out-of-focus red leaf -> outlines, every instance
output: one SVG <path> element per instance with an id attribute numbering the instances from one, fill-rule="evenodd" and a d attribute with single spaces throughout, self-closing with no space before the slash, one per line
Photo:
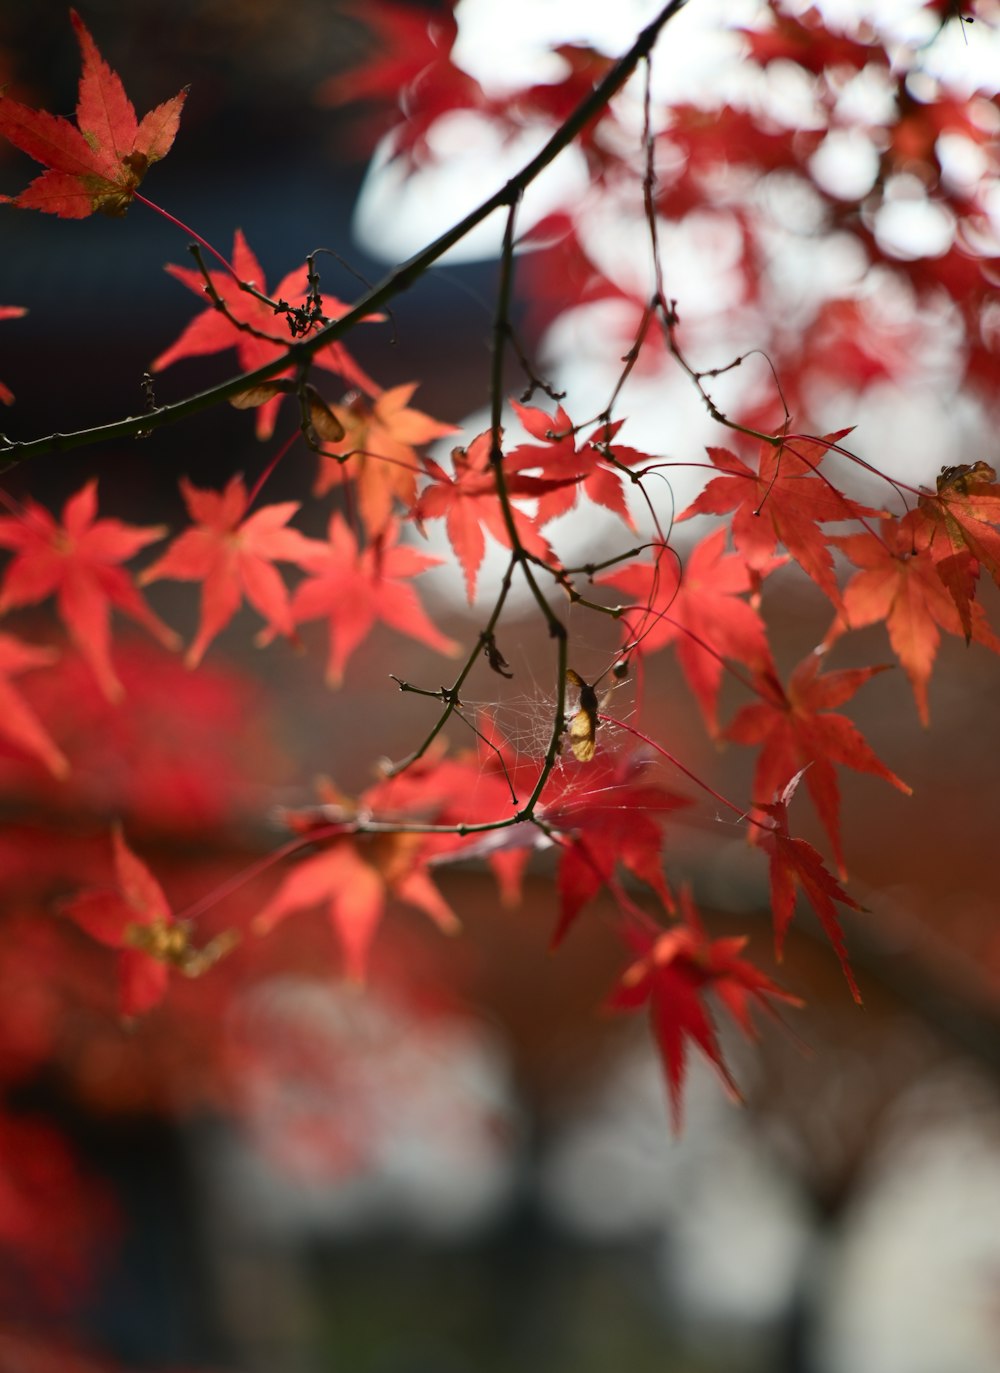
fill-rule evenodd
<path id="1" fill-rule="evenodd" d="M 136 527 L 115 519 L 97 519 L 97 481 L 91 480 L 66 502 L 61 526 L 46 509 L 28 499 L 21 517 L 0 517 L 0 546 L 12 549 L 15 555 L 5 573 L 0 599 L 0 614 L 18 606 L 37 603 L 54 594 L 60 615 L 72 639 L 90 665 L 106 696 L 113 701 L 121 698 L 122 688 L 111 661 L 110 607 L 115 604 L 171 648 L 177 645 L 177 635 L 153 613 L 121 564 L 149 544 L 163 538 L 164 526 Z"/>
<path id="2" fill-rule="evenodd" d="M 378 620 L 450 656 L 457 651 L 457 645 L 437 628 L 422 607 L 409 580 L 441 561 L 396 542 L 397 528 L 393 521 L 378 539 L 359 552 L 357 541 L 341 514 L 336 511 L 330 520 L 327 542 L 310 540 L 310 549 L 297 560 L 308 575 L 297 587 L 292 600 L 292 618 L 295 623 L 326 617 L 330 630 L 327 682 L 339 686 L 348 660 Z"/>
<path id="3" fill-rule="evenodd" d="M 23 317 L 27 312 L 24 307 L 14 306 L 0 306 L 0 320 L 11 318 Z M 10 389 L 4 383 L 0 381 L 0 402 L 8 406 L 14 402 L 14 396 Z"/>
<path id="4" fill-rule="evenodd" d="M 312 542 L 286 524 L 299 508 L 297 501 L 265 506 L 247 515 L 247 491 L 241 476 L 234 476 L 222 492 L 199 489 L 182 477 L 180 487 L 195 527 L 181 533 L 159 559 L 139 576 L 142 586 L 160 578 L 203 581 L 200 626 L 185 658 L 189 667 L 195 667 L 214 638 L 228 624 L 241 605 L 244 595 L 265 619 L 272 632 L 287 636 L 294 634 L 287 589 L 273 562 L 296 562 L 310 549 Z"/>
<path id="5" fill-rule="evenodd" d="M 7 678 L 34 668 L 51 665 L 59 655 L 51 648 L 27 644 L 7 634 L 0 634 L 0 733 L 43 763 L 55 777 L 64 777 L 69 769 L 69 763 L 35 713 L 10 683 Z"/>

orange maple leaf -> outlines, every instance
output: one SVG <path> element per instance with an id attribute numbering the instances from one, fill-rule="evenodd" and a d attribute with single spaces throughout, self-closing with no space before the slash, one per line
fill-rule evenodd
<path id="1" fill-rule="evenodd" d="M 106 64 L 79 15 L 72 9 L 69 14 L 79 41 L 83 62 L 78 96 L 76 125 L 64 118 L 30 108 L 0 93 L 0 134 L 48 169 L 16 197 L 1 196 L 0 200 L 68 218 L 84 218 L 97 211 L 114 216 L 124 215 L 150 165 L 167 154 L 176 135 L 186 90 L 153 109 L 139 122 L 118 75 Z"/>
<path id="2" fill-rule="evenodd" d="M 324 443 L 313 493 L 320 497 L 335 486 L 352 480 L 356 483 L 359 514 L 366 530 L 373 537 L 382 531 L 392 517 L 396 500 L 410 510 L 416 501 L 418 475 L 423 472 L 415 448 L 456 432 L 455 426 L 439 422 L 408 404 L 418 384 L 409 383 L 386 390 L 372 402 L 357 393 L 331 409 L 345 430 L 343 440 Z"/>
<path id="3" fill-rule="evenodd" d="M 732 526 L 733 543 L 750 568 L 760 572 L 771 563 L 779 541 L 839 609 L 840 598 L 827 536 L 818 528 L 821 523 L 877 514 L 844 496 L 835 486 L 816 473 L 830 446 L 851 431 L 843 430 L 820 439 L 790 438 L 778 446 L 762 442 L 756 471 L 728 449 L 707 449 L 711 461 L 724 475 L 713 478 L 701 493 L 677 518 L 678 523 L 698 514 L 723 514 L 733 511 Z"/>
<path id="4" fill-rule="evenodd" d="M 939 628 L 957 636 L 966 632 L 958 606 L 941 578 L 930 546 L 918 549 L 914 527 L 915 511 L 897 521 L 883 520 L 880 538 L 868 532 L 831 539 L 860 570 L 843 589 L 843 612 L 835 621 L 825 641 L 829 644 L 847 630 L 884 621 L 892 647 L 910 680 L 922 724 L 929 725 L 927 689 L 940 639 Z M 999 653 L 1000 641 L 990 628 L 983 607 L 974 600 L 967 607 L 967 635 Z"/>
<path id="5" fill-rule="evenodd" d="M 935 561 L 939 576 L 955 603 L 967 641 L 972 639 L 972 608 L 980 566 L 984 567 L 1000 587 L 1000 532 L 993 526 L 1000 522 L 1000 489 L 994 468 L 982 460 L 973 464 L 942 468 L 936 482 L 937 492 L 921 496 L 916 511 L 912 512 L 913 529 L 918 548 L 927 549 Z"/>

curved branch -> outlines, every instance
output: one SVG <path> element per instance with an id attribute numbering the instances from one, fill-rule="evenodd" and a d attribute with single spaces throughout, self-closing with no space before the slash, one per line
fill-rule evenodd
<path id="1" fill-rule="evenodd" d="M 267 364 L 177 402 L 138 416 L 131 416 L 102 426 L 18 442 L 0 435 L 0 473 L 24 460 L 117 439 L 136 437 L 195 415 L 269 379 L 290 367 L 305 365 L 318 350 L 348 334 L 360 321 L 412 286 L 444 254 L 499 208 L 509 207 L 624 86 L 641 61 L 650 54 L 662 29 L 683 7 L 687 0 L 670 0 L 625 53 L 538 152 L 504 186 L 416 255 L 397 267 L 372 288 L 348 312 L 308 338 L 289 345 L 284 354 Z"/>

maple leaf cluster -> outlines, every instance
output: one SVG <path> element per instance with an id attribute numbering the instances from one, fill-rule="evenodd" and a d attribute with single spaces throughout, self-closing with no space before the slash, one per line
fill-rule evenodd
<path id="1" fill-rule="evenodd" d="M 843 711 L 889 665 L 828 666 L 852 631 L 883 624 L 925 726 L 941 632 L 1000 651 L 979 591 L 987 579 L 1000 586 L 1000 484 L 986 459 L 944 466 L 934 486 L 894 481 L 872 497 L 875 468 L 845 445 L 851 430 L 807 433 L 815 371 L 822 365 L 862 389 L 904 369 L 921 333 L 917 317 L 887 347 L 863 327 L 860 297 L 827 299 L 795 331 L 772 322 L 761 336 L 787 406 L 776 424 L 752 389 L 729 415 L 706 388 L 726 367 L 700 373 L 688 359 L 689 339 L 659 283 L 644 301 L 599 265 L 580 206 L 563 206 L 533 233 L 534 251 L 516 260 L 510 233 L 503 268 L 531 293 L 530 313 L 542 328 L 567 307 L 613 301 L 637 320 L 610 401 L 561 394 L 539 376 L 503 302 L 497 304 L 496 348 L 511 342 L 530 386 L 520 401 L 501 394 L 494 371 L 491 420 L 475 434 L 415 407 L 416 381 L 385 386 L 355 360 L 343 339 L 356 324 L 379 325 L 392 291 L 383 285 L 349 305 L 322 290 L 314 255 L 268 291 L 264 269 L 241 230 L 219 265 L 166 269 L 203 307 L 149 365 L 154 372 L 231 350 L 240 370 L 216 395 L 247 411 L 269 455 L 254 481 L 234 472 L 216 490 L 191 466 L 178 474 L 186 524 L 132 523 L 113 513 L 118 493 L 86 479 L 55 514 L 39 499 L 1 494 L 0 785 L 61 825 L 57 859 L 44 824 L 23 826 L 0 851 L 16 899 L 0 954 L 0 1049 L 8 1049 L 12 1083 L 56 1058 L 96 1095 L 118 1016 L 140 1024 L 120 1054 L 156 1100 L 215 1101 L 229 1092 L 222 1025 L 246 982 L 285 957 L 302 929 L 310 973 L 326 960 L 353 983 L 367 980 L 402 906 L 452 936 L 466 917 L 448 898 L 448 867 L 477 859 L 491 870 L 504 901 L 516 901 L 533 857 L 554 866 L 553 947 L 599 910 L 608 911 L 624 968 L 607 974 L 611 1008 L 648 1011 L 678 1125 L 690 1045 L 696 1045 L 738 1096 L 712 1014 L 718 1006 L 751 1038 L 754 1018 L 798 999 L 750 959 L 743 936 L 713 937 L 689 888 L 670 879 L 690 819 L 728 808 L 766 882 L 776 955 L 781 956 L 800 895 L 816 915 L 858 1000 L 840 909 L 861 910 L 848 885 L 839 770 L 848 768 L 908 796 L 910 789 Z M 933 259 L 893 260 L 871 226 L 892 176 L 915 174 L 966 230 L 983 215 L 986 190 L 952 193 L 939 140 L 959 132 L 994 166 L 977 113 L 948 100 L 916 103 L 878 40 L 828 32 L 818 17 L 770 9 L 770 24 L 742 35 L 756 73 L 790 61 L 809 75 L 819 111 L 811 129 L 776 128 L 751 108 L 675 106 L 646 121 L 634 166 L 621 148 L 636 129 L 617 104 L 590 105 L 616 64 L 582 45 L 561 49 L 562 79 L 493 97 L 451 62 L 456 16 L 379 0 L 356 11 L 383 41 L 377 55 L 324 87 L 326 101 L 404 99 L 391 150 L 417 173 L 439 117 L 469 109 L 512 132 L 540 119 L 557 128 L 575 115 L 596 191 L 637 187 L 652 240 L 710 203 L 733 225 L 747 311 L 769 296 L 761 202 L 742 196 L 743 181 L 812 178 L 813 159 L 844 113 L 840 95 L 851 74 L 874 68 L 892 91 L 897 119 L 878 128 L 879 182 L 862 206 L 822 192 L 823 211 L 864 247 L 869 265 L 899 273 L 924 303 L 946 290 L 965 324 L 964 374 L 975 382 L 995 359 L 995 333 L 985 326 L 995 258 L 955 247 Z M 220 637 L 235 641 L 244 606 L 258 616 L 258 645 L 312 650 L 311 623 L 324 622 L 326 682 L 335 689 L 357 671 L 379 624 L 458 664 L 446 687 L 395 680 L 438 712 L 421 743 L 351 798 L 323 779 L 317 804 L 281 811 L 288 842 L 189 892 L 177 865 L 152 856 L 165 835 L 188 844 L 249 809 L 268 809 L 241 772 L 243 755 L 263 753 L 260 736 L 238 734 L 256 708 L 211 677 Z M 140 120 L 76 13 L 71 16 L 84 61 L 75 124 L 0 96 L 0 133 L 47 169 L 9 204 L 71 218 L 124 212 L 177 132 L 183 93 Z M 669 459 L 629 441 L 631 373 L 678 367 L 729 439 L 688 460 L 709 476 L 683 510 L 658 499 Z M 737 804 L 646 729 L 645 667 L 664 653 L 674 657 L 710 739 L 754 751 L 750 792 Z M 552 648 L 546 738 L 519 749 L 496 717 L 469 704 L 475 673 L 493 689 L 524 670 L 505 611 L 513 579 L 523 579 Z M 787 670 L 770 607 L 776 581 L 796 572 L 823 609 L 813 651 Z M 437 525 L 461 574 L 476 632 L 445 634 L 417 580 L 446 559 L 420 544 Z M 577 567 L 561 551 L 561 521 L 584 522 L 599 512 L 620 540 Z M 165 581 L 197 586 L 198 620 L 179 667 L 180 636 L 154 607 Z M 0 1245 L 33 1225 L 32 1179 L 15 1176 L 0 1203 Z M 297 444 L 311 451 L 308 495 L 270 501 L 269 477 Z M 615 639 L 603 671 L 584 674 L 582 615 Z M 72 1051 L 60 1029 L 61 997 L 90 1028 Z M 816 813 L 815 844 L 798 833 L 798 788 Z M 635 714 L 603 692 L 633 671 Z M 115 641 L 118 610 L 155 642 Z M 179 416 L 154 404 L 129 433 Z M 452 723 L 472 733 L 474 750 L 446 745 Z M 484 588 L 491 543 L 507 569 Z M 23 984 L 32 965 L 51 973 L 28 995 Z"/>

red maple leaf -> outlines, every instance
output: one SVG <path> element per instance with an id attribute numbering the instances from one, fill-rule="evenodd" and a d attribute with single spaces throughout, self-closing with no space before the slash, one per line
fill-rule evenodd
<path id="1" fill-rule="evenodd" d="M 550 776 L 536 812 L 548 827 L 567 836 L 556 881 L 560 899 L 560 915 L 553 938 L 553 947 L 561 941 L 586 903 L 613 880 L 618 865 L 655 891 L 668 911 L 674 906 L 662 869 L 663 822 L 669 813 L 690 803 L 687 799 L 643 778 L 647 763 L 641 757 L 603 752 L 587 763 L 578 765 L 568 760 Z"/>
<path id="2" fill-rule="evenodd" d="M 724 669 L 723 658 L 730 658 L 760 672 L 771 662 L 764 624 L 754 605 L 740 597 L 754 588 L 755 581 L 742 557 L 724 551 L 728 531 L 724 527 L 714 531 L 693 548 L 681 571 L 673 560 L 661 552 L 654 563 L 632 563 L 596 579 L 598 584 L 614 586 L 630 595 L 635 607 L 623 616 L 626 643 L 643 656 L 673 642 L 678 660 L 711 734 L 718 734 L 717 701 Z"/>
<path id="3" fill-rule="evenodd" d="M 860 1004 L 862 999 L 850 965 L 834 902 L 839 902 L 859 912 L 864 909 L 848 895 L 825 866 L 819 853 L 806 841 L 791 835 L 788 828 L 787 809 L 805 769 L 790 780 L 773 802 L 756 804 L 770 819 L 771 825 L 753 829 L 751 839 L 769 855 L 771 899 L 776 955 L 781 958 L 784 938 L 793 915 L 797 889 L 801 887 L 816 913 L 837 955 L 855 1001 Z"/>
<path id="4" fill-rule="evenodd" d="M 939 628 L 957 636 L 965 632 L 959 610 L 941 578 L 930 547 L 917 548 L 913 511 L 901 520 L 883 520 L 879 536 L 866 532 L 832 540 L 860 570 L 843 589 L 843 614 L 837 618 L 825 642 L 830 643 L 846 630 L 885 621 L 890 643 L 910 681 L 922 724 L 929 725 L 927 688 L 940 639 Z M 982 606 L 975 600 L 968 605 L 968 628 L 973 639 L 1000 653 L 1000 642 L 989 626 Z"/>
<path id="5" fill-rule="evenodd" d="M 111 662 L 110 605 L 117 605 L 169 647 L 177 646 L 177 636 L 153 613 L 120 563 L 132 557 L 143 547 L 164 537 L 164 526 L 136 527 L 115 519 L 97 519 L 97 481 L 92 479 L 65 503 L 61 527 L 47 510 L 29 499 L 25 503 L 23 517 L 0 517 L 0 546 L 15 550 L 15 556 L 7 568 L 0 597 L 0 614 L 16 606 L 36 603 L 56 593 L 58 611 L 74 643 L 91 667 L 108 699 L 118 700 L 123 692 Z"/>
<path id="6" fill-rule="evenodd" d="M 320 496 L 335 486 L 354 480 L 356 485 L 359 515 L 369 536 L 380 534 L 392 517 L 396 500 L 410 511 L 417 498 L 417 477 L 422 471 L 415 448 L 455 432 L 455 426 L 443 423 L 407 405 L 417 386 L 415 382 L 387 389 L 372 403 L 358 393 L 330 408 L 345 430 L 343 440 L 324 444 L 313 492 Z"/>
<path id="7" fill-rule="evenodd" d="M 921 495 L 916 511 L 912 512 L 912 530 L 918 548 L 928 550 L 936 563 L 938 574 L 955 603 L 967 641 L 972 639 L 972 606 L 980 567 L 984 567 L 1000 587 L 1000 531 L 993 527 L 1000 522 L 1000 489 L 994 469 L 983 460 L 973 464 L 942 468 L 937 480 L 937 493 Z"/>
<path id="8" fill-rule="evenodd" d="M 504 547 L 511 547 L 511 542 L 496 485 L 496 477 L 491 464 L 491 433 L 487 430 L 474 439 L 467 448 L 457 447 L 451 452 L 455 476 L 451 477 L 432 459 L 425 459 L 425 468 L 432 481 L 422 492 L 412 513 L 419 528 L 425 520 L 445 517 L 448 538 L 464 572 L 469 603 L 474 602 L 478 571 L 485 553 L 484 526 Z M 551 563 L 554 559 L 553 552 L 538 530 L 538 521 L 512 506 L 512 519 L 521 546 L 529 553 Z M 551 480 L 514 473 L 506 479 L 507 495 L 540 496 L 579 480 L 578 474 Z"/>
<path id="9" fill-rule="evenodd" d="M 0 320 L 25 316 L 27 312 L 24 307 L 14 306 L 0 306 Z M 0 402 L 7 405 L 13 404 L 14 395 L 4 383 L 0 382 Z"/>
<path id="10" fill-rule="evenodd" d="M 712 1062 L 731 1094 L 739 1101 L 740 1094 L 723 1057 L 706 997 L 711 994 L 721 1003 L 747 1038 L 757 1037 L 750 1011 L 755 1004 L 773 1013 L 769 1000 L 781 1000 L 796 1006 L 803 1004 L 740 955 L 747 941 L 745 937 L 710 939 L 702 924 L 689 892 L 685 887 L 680 896 L 682 923 L 653 938 L 645 932 L 631 932 L 631 941 L 641 952 L 640 958 L 627 969 L 609 1000 L 611 1009 L 633 1010 L 648 1003 L 655 1037 L 667 1076 L 673 1129 L 681 1129 L 688 1042 L 696 1044 Z"/>
<path id="11" fill-rule="evenodd" d="M 199 949 L 191 946 L 189 926 L 176 920 L 161 887 L 145 863 L 132 852 L 117 824 L 111 833 L 116 887 L 88 889 L 61 903 L 60 910 L 100 943 L 119 950 L 120 1005 L 123 1016 L 142 1015 L 160 1002 L 166 994 L 171 966 L 188 977 L 199 976 L 233 948 L 237 938 L 233 931 L 224 932 Z"/>
<path id="12" fill-rule="evenodd" d="M 877 513 L 852 501 L 815 472 L 829 448 L 850 430 L 842 430 L 823 439 L 794 438 L 777 445 L 762 442 L 757 471 L 727 449 L 707 449 L 711 462 L 726 475 L 711 479 L 704 490 L 676 519 L 680 522 L 698 514 L 722 514 L 734 511 L 732 522 L 733 543 L 750 568 L 761 573 L 771 561 L 780 542 L 837 607 L 841 604 L 827 538 L 818 527 L 823 522 L 846 520 Z"/>
<path id="13" fill-rule="evenodd" d="M 167 154 L 176 135 L 186 90 L 155 108 L 139 122 L 118 75 L 104 61 L 79 15 L 72 9 L 69 14 L 78 38 L 83 61 L 76 114 L 77 126 L 65 118 L 31 109 L 0 93 L 0 134 L 48 169 L 17 196 L 0 198 L 20 208 L 33 208 L 67 218 L 84 218 L 96 211 L 115 216 L 124 215 L 150 165 Z"/>
<path id="14" fill-rule="evenodd" d="M 423 911 L 444 933 L 455 934 L 460 926 L 457 918 L 427 873 L 427 861 L 436 848 L 435 837 L 413 833 L 350 834 L 358 814 L 375 821 L 392 816 L 398 823 L 422 813 L 428 804 L 435 819 L 442 802 L 427 786 L 428 775 L 433 779 L 436 768 L 404 783 L 402 792 L 391 783 L 378 783 L 353 802 L 326 787 L 331 803 L 292 818 L 293 828 L 305 834 L 335 831 L 320 853 L 298 862 L 253 922 L 254 931 L 263 935 L 295 911 L 323 904 L 343 951 L 345 976 L 356 982 L 365 982 L 373 938 L 384 916 L 388 899 L 396 899 Z M 394 808 L 391 800 L 404 804 L 401 811 Z"/>
<path id="15" fill-rule="evenodd" d="M 582 764 L 567 756 L 550 774 L 533 813 L 545 828 L 528 821 L 463 841 L 455 856 L 485 856 L 496 875 L 506 901 L 519 898 L 521 876 L 531 851 L 558 844 L 561 852 L 557 881 L 561 908 L 552 943 L 558 946 L 583 908 L 605 886 L 614 887 L 618 865 L 653 890 L 668 911 L 674 907 L 662 868 L 663 822 L 669 813 L 690 802 L 645 777 L 647 758 L 599 750 L 592 760 Z M 448 823 L 510 820 L 513 793 L 521 804 L 534 790 L 542 764 L 538 759 L 516 757 L 496 728 L 481 720 L 481 735 L 490 748 L 481 755 L 483 778 L 494 785 L 466 789 L 461 806 L 441 816 Z"/>
<path id="16" fill-rule="evenodd" d="M 432 623 L 407 580 L 438 564 L 441 560 L 396 543 L 397 525 L 391 521 L 381 536 L 359 552 L 356 538 L 340 513 L 336 511 L 329 522 L 327 543 L 310 539 L 308 549 L 297 560 L 309 575 L 295 590 L 292 602 L 292 620 L 297 623 L 323 617 L 329 620 L 330 636 L 327 682 L 339 686 L 348 659 L 378 620 L 450 656 L 457 651 L 457 645 Z"/>
<path id="17" fill-rule="evenodd" d="M 54 649 L 25 643 L 7 634 L 0 634 L 0 734 L 39 760 L 57 777 L 64 777 L 69 769 L 68 761 L 34 712 L 7 679 L 24 671 L 51 664 L 58 656 Z"/>
<path id="18" fill-rule="evenodd" d="M 849 700 L 864 683 L 887 668 L 883 665 L 841 670 L 820 675 L 821 653 L 810 653 L 793 671 L 786 692 L 772 668 L 757 676 L 762 701 L 742 708 L 724 731 L 724 737 L 747 745 L 761 745 L 754 776 L 754 795 L 772 797 L 780 793 L 794 774 L 805 772 L 806 785 L 832 845 L 839 869 L 844 872 L 839 815 L 840 798 L 835 763 L 880 777 L 909 796 L 912 789 L 882 763 L 852 721 L 830 709 Z"/>
<path id="19" fill-rule="evenodd" d="M 578 448 L 576 430 L 561 404 L 551 416 L 541 409 L 525 406 L 513 401 L 513 407 L 524 427 L 541 443 L 519 445 L 505 456 L 505 470 L 521 472 L 538 468 L 547 478 L 560 480 L 560 485 L 540 496 L 536 514 L 537 523 L 543 524 L 571 510 L 576 503 L 581 487 L 592 501 L 614 512 L 633 530 L 635 525 L 625 499 L 622 474 L 612 465 L 612 460 L 625 466 L 652 460 L 647 455 L 634 449 L 611 443 L 624 421 L 599 425 Z"/>
<path id="20" fill-rule="evenodd" d="M 210 306 L 188 324 L 178 339 L 152 362 L 151 371 L 160 371 L 180 359 L 236 348 L 240 368 L 249 373 L 281 356 L 295 340 L 281 318 L 267 303 L 246 291 L 227 271 L 210 271 L 209 277 L 226 310 Z M 342 343 L 332 342 L 314 353 L 314 362 L 344 379 L 348 384 L 376 397 L 380 388 L 354 361 Z M 264 273 L 241 231 L 236 229 L 231 263 L 240 281 L 253 284 L 260 293 L 266 294 Z M 306 304 L 309 288 L 307 268 L 304 264 L 282 278 L 272 298 L 294 310 Z M 282 394 L 276 394 L 256 408 L 256 434 L 264 440 L 273 433 Z M 206 282 L 200 272 L 168 263 L 167 272 L 204 299 Z M 320 299 L 322 313 L 329 321 L 339 318 L 348 308 L 335 298 L 324 294 Z M 293 376 L 295 368 L 290 365 L 275 377 Z M 316 322 L 308 332 L 313 332 L 321 326 Z"/>
<path id="21" fill-rule="evenodd" d="M 428 876 L 413 840 L 420 836 L 398 834 L 390 836 L 375 836 L 363 842 L 349 837 L 336 838 L 323 852 L 299 862 L 254 921 L 254 929 L 263 935 L 294 911 L 323 904 L 343 950 L 345 976 L 360 983 L 366 979 L 371 943 L 385 913 L 386 903 L 390 896 L 425 912 L 445 933 L 455 933 L 459 922 Z"/>
<path id="22" fill-rule="evenodd" d="M 273 561 L 298 562 L 313 546 L 313 542 L 285 525 L 300 507 L 296 501 L 272 504 L 247 515 L 247 490 L 239 475 L 231 479 L 223 492 L 199 489 L 182 477 L 180 486 L 190 514 L 197 526 L 178 535 L 165 553 L 139 576 L 141 585 L 163 578 L 203 581 L 200 626 L 186 656 L 188 666 L 195 667 L 214 638 L 230 621 L 242 604 L 244 596 L 265 619 L 272 633 L 291 636 L 294 631 L 287 589 Z"/>

